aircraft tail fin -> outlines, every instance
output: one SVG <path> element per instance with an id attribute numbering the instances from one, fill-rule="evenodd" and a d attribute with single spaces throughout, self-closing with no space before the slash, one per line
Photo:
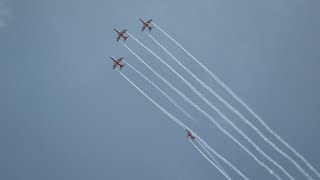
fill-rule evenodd
<path id="1" fill-rule="evenodd" d="M 148 27 L 149 29 L 149 33 L 151 31 L 153 27 Z"/>
<path id="2" fill-rule="evenodd" d="M 129 36 L 127 36 L 123 36 L 124 40 L 125 42 L 128 37 Z"/>
<path id="3" fill-rule="evenodd" d="M 120 68 L 120 71 L 122 69 L 125 64 L 119 64 Z"/>

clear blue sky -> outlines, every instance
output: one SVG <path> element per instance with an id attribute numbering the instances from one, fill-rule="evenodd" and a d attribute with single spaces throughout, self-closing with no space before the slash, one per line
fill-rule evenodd
<path id="1" fill-rule="evenodd" d="M 193 83 L 202 92 L 209 98 L 209 94 L 175 63 L 141 31 L 141 25 L 137 17 L 145 19 L 151 18 L 160 26 L 185 46 L 195 56 L 211 69 L 266 121 L 273 129 L 302 154 L 319 170 L 320 166 L 319 124 L 320 90 L 320 50 L 320 2 L 312 0 L 300 1 L 280 1 L 226 0 L 177 1 L 165 0 L 161 1 L 65 0 L 50 1 L 36 0 L 21 1 L 7 0 L 0 0 L 0 179 L 12 180 L 101 179 L 176 179 L 180 180 L 203 179 L 223 179 L 220 173 L 209 164 L 192 146 L 186 138 L 185 132 L 173 123 L 114 70 L 109 56 L 124 56 L 126 60 L 153 79 L 171 95 L 176 95 L 144 67 L 121 44 L 116 42 L 114 28 L 125 28 L 151 48 Z M 234 143 L 226 137 L 202 115 L 178 98 L 175 99 L 194 116 L 195 122 L 189 121 L 157 92 L 126 66 L 122 71 L 131 78 L 162 105 L 193 128 L 219 152 L 233 163 L 251 179 L 269 179 L 273 178 Z M 130 38 L 125 42 L 165 77 L 178 86 L 186 95 L 199 104 L 236 136 L 240 136 L 228 126 L 166 68 Z M 207 83 L 234 105 L 240 107 L 213 80 L 182 51 L 162 35 L 158 30 L 154 29 L 152 34 Z M 216 105 L 269 154 L 284 166 L 298 179 L 304 178 L 293 166 L 264 143 L 232 113 L 212 98 L 212 102 Z M 227 169 L 233 177 L 237 177 L 235 173 Z M 246 141 L 240 138 L 241 142 L 247 145 Z M 241 112 L 248 115 L 241 107 Z"/>

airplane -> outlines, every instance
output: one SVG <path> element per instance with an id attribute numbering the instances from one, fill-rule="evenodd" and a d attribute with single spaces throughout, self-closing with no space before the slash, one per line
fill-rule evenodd
<path id="1" fill-rule="evenodd" d="M 145 22 L 141 19 L 139 17 L 139 19 L 143 24 L 142 30 L 143 32 L 146 27 L 149 29 L 149 33 L 153 27 L 148 25 L 151 23 L 152 19 L 151 19 L 146 22 Z"/>
<path id="2" fill-rule="evenodd" d="M 118 35 L 117 40 L 118 42 L 121 38 L 121 36 L 124 40 L 124 41 L 129 37 L 124 35 L 126 33 L 127 29 L 124 29 L 124 30 L 120 32 L 117 30 L 113 28 L 114 30 L 115 31 L 116 31 Z"/>
<path id="3" fill-rule="evenodd" d="M 120 70 L 121 70 L 125 64 L 120 64 L 121 60 L 122 62 L 123 57 L 119 58 L 120 59 L 115 60 L 113 57 L 109 56 L 114 62 L 113 69 L 115 69 L 118 64 L 120 68 Z"/>
<path id="4" fill-rule="evenodd" d="M 187 134 L 187 138 L 190 139 L 194 140 L 195 138 L 195 136 L 191 134 L 193 133 L 187 129 L 186 128 Z"/>

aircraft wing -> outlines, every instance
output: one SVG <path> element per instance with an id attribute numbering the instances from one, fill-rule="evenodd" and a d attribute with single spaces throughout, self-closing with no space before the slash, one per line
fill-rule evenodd
<path id="1" fill-rule="evenodd" d="M 147 26 L 143 26 L 142 29 L 143 32 L 144 30 L 146 27 Z"/>
<path id="2" fill-rule="evenodd" d="M 125 29 L 121 32 L 122 34 L 126 33 L 127 29 Z"/>
<path id="3" fill-rule="evenodd" d="M 117 65 L 116 62 L 113 66 L 113 69 L 115 69 Z"/>
<path id="4" fill-rule="evenodd" d="M 122 61 L 123 59 L 123 57 L 122 57 L 118 59 L 118 61 Z"/>
<path id="5" fill-rule="evenodd" d="M 113 28 L 115 32 L 116 31 L 118 34 L 119 32 L 117 30 Z"/>
<path id="6" fill-rule="evenodd" d="M 149 23 L 153 20 L 151 19 L 146 22 Z"/>

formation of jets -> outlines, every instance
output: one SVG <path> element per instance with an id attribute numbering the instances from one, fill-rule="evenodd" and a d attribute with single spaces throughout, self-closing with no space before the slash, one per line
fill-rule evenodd
<path id="1" fill-rule="evenodd" d="M 117 37 L 116 40 L 118 41 L 122 39 L 120 38 L 123 38 L 124 43 L 129 36 L 124 34 L 127 32 L 127 29 L 123 29 L 122 31 L 118 31 L 117 29 L 113 28 L 116 33 L 117 33 Z M 152 20 L 152 19 L 149 20 L 145 22 L 140 18 L 139 19 L 143 24 L 142 30 L 143 32 L 145 28 L 148 28 L 150 33 L 151 29 L 152 31 L 153 26 L 150 26 L 150 24 Z M 109 56 L 114 62 L 113 69 L 114 69 L 118 66 L 120 67 L 120 71 L 124 65 L 120 63 L 123 58 L 124 57 L 122 57 L 118 59 L 114 59 L 114 58 Z"/>
<path id="2" fill-rule="evenodd" d="M 116 39 L 117 41 L 121 40 L 122 37 L 124 42 L 126 41 L 126 39 L 130 36 L 126 35 L 127 29 L 123 29 L 122 31 L 119 31 L 115 29 L 113 30 L 117 33 L 117 37 Z M 121 71 L 125 64 L 121 64 L 121 61 L 125 58 L 121 57 L 117 59 L 113 58 L 114 57 L 109 56 L 113 61 L 114 62 L 113 67 L 114 70 L 118 65 Z M 152 21 L 152 19 L 150 19 L 146 21 L 144 21 L 140 18 L 138 19 L 143 23 L 142 30 L 143 32 L 147 27 L 150 33 L 151 29 L 152 31 L 153 26 L 150 26 L 150 24 Z M 193 140 L 195 139 L 195 137 L 190 130 L 186 129 L 187 133 L 187 138 Z"/>

